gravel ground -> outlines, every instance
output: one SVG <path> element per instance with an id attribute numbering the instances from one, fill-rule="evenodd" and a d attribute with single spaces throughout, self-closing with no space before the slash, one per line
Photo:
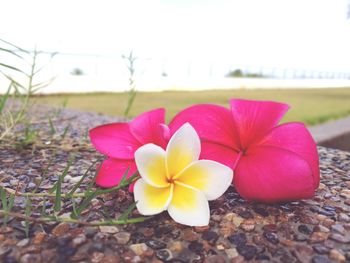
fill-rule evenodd
<path id="1" fill-rule="evenodd" d="M 188 227 L 177 224 L 165 213 L 139 224 L 96 227 L 67 223 L 30 224 L 29 237 L 25 235 L 24 221 L 11 216 L 7 226 L 0 227 L 0 262 L 8 263 L 21 262 L 111 262 L 281 262 L 350 262 L 350 153 L 342 151 L 319 147 L 321 183 L 314 199 L 271 205 L 267 205 L 243 201 L 232 186 L 224 196 L 210 203 L 211 211 L 210 225 L 206 227 Z M 38 192 L 46 191 L 57 181 L 58 175 L 65 169 L 70 154 L 77 156 L 62 186 L 63 192 L 71 188 L 74 178 L 83 174 L 93 161 L 102 157 L 91 146 L 85 136 L 86 130 L 100 124 L 117 120 L 118 119 L 91 113 L 66 110 L 58 111 L 47 107 L 40 107 L 32 111 L 37 118 L 36 128 L 40 130 L 40 136 L 36 144 L 16 147 L 11 142 L 0 142 L 0 185 L 23 192 L 34 190 L 41 180 Z M 90 221 L 106 218 L 117 218 L 120 214 L 132 201 L 132 197 L 125 189 L 114 193 L 92 199 L 90 208 L 83 212 L 84 220 Z M 13 212 L 24 213 L 25 197 L 16 197 Z M 39 216 L 43 200 L 35 197 L 32 201 L 33 217 Z M 56 135 L 50 135 L 50 127 L 45 116 L 57 112 L 53 120 L 56 131 Z M 63 205 L 61 215 L 72 209 L 72 203 L 68 200 Z M 53 200 L 48 199 L 46 203 L 46 212 L 52 212 Z M 70 123 L 67 135 L 63 140 L 58 137 Z M 82 184 L 82 188 L 86 187 L 87 183 Z M 136 210 L 132 215 L 138 215 Z"/>

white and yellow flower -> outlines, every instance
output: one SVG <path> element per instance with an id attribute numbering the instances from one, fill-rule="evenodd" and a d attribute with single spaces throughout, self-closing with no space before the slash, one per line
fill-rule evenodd
<path id="1" fill-rule="evenodd" d="M 137 207 L 140 213 L 144 215 L 154 215 L 166 210 L 175 221 L 182 224 L 193 226 L 203 226 L 209 224 L 210 214 L 208 200 L 213 200 L 221 196 L 231 184 L 233 177 L 233 171 L 228 167 L 214 161 L 208 160 L 198 160 L 200 155 L 201 147 L 200 140 L 195 130 L 190 124 L 186 123 L 177 130 L 170 140 L 165 151 L 160 147 L 154 144 L 147 144 L 139 148 L 135 153 L 135 159 L 138 170 L 141 176 L 136 182 L 134 188 L 134 195 Z"/>

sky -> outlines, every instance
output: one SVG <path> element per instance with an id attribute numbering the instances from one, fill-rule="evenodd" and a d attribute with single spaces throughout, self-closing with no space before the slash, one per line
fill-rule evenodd
<path id="1" fill-rule="evenodd" d="M 0 13 L 0 38 L 30 50 L 35 46 L 41 50 L 68 53 L 105 55 L 118 58 L 131 50 L 145 61 L 157 61 L 169 70 L 177 71 L 180 67 L 184 72 L 190 64 L 193 71 L 205 66 L 206 70 L 213 65 L 217 68 L 233 65 L 256 67 L 294 68 L 350 72 L 350 21 L 347 17 L 348 0 L 175 0 L 94 0 L 13 0 L 2 2 Z"/>

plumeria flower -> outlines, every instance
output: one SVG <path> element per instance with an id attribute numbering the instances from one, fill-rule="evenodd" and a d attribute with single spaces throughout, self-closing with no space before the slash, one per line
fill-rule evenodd
<path id="1" fill-rule="evenodd" d="M 89 131 L 90 139 L 95 148 L 100 152 L 108 156 L 108 158 L 102 164 L 96 179 L 96 184 L 102 187 L 108 188 L 118 185 L 124 173 L 129 169 L 128 177 L 136 172 L 136 168 L 134 158 L 134 154 L 137 149 L 143 145 L 150 143 L 153 143 L 161 147 L 165 148 L 169 139 L 169 130 L 165 123 L 165 109 L 156 109 L 151 111 L 143 113 L 128 123 L 112 123 L 99 126 L 94 128 Z"/>
<path id="2" fill-rule="evenodd" d="M 141 176 L 136 182 L 134 188 L 134 194 L 137 208 L 142 215 L 154 215 L 166 210 L 175 221 L 182 224 L 193 226 L 201 226 L 208 225 L 210 216 L 208 200 L 213 200 L 221 196 L 231 184 L 233 176 L 233 171 L 228 167 L 214 161 L 208 160 L 198 160 L 201 150 L 201 145 L 199 137 L 193 127 L 189 124 L 183 124 L 174 134 L 171 138 L 167 146 L 166 150 L 154 144 L 147 144 L 139 148 L 135 153 L 135 159 L 138 170 Z"/>
<path id="3" fill-rule="evenodd" d="M 235 173 L 234 184 L 239 194 L 245 199 L 266 202 L 274 202 L 303 199 L 313 197 L 320 181 L 319 162 L 316 144 L 304 124 L 295 122 L 277 125 L 289 108 L 287 104 L 273 102 L 234 99 L 230 101 L 231 110 L 215 105 L 195 105 L 180 112 L 169 125 L 170 129 L 176 129 L 188 121 L 196 129 L 202 141 L 202 149 L 200 158 L 215 160 L 234 169 Z"/>

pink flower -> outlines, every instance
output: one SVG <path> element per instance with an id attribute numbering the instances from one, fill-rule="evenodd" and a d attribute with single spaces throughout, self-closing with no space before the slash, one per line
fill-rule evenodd
<path id="1" fill-rule="evenodd" d="M 208 159 L 217 161 L 234 169 L 234 184 L 239 194 L 245 199 L 266 202 L 274 202 L 312 198 L 319 184 L 319 162 L 316 144 L 304 124 L 294 122 L 277 125 L 290 106 L 275 102 L 234 99 L 230 101 L 231 110 L 220 106 L 207 104 L 197 105 L 187 108 L 174 117 L 169 126 L 172 132 L 188 121 L 196 130 L 202 142 L 202 150 L 200 159 Z"/>
<path id="2" fill-rule="evenodd" d="M 169 130 L 165 123 L 165 109 L 156 109 L 151 111 L 143 113 L 135 118 L 129 123 L 114 123 L 102 125 L 94 128 L 89 131 L 90 139 L 95 148 L 100 152 L 110 157 L 103 162 L 96 178 L 96 184 L 102 187 L 108 188 L 118 185 L 125 171 L 129 168 L 129 172 L 128 176 L 130 176 L 137 171 L 134 158 L 134 154 L 137 149 L 143 145 L 150 143 L 157 145 L 165 149 L 169 138 Z"/>

